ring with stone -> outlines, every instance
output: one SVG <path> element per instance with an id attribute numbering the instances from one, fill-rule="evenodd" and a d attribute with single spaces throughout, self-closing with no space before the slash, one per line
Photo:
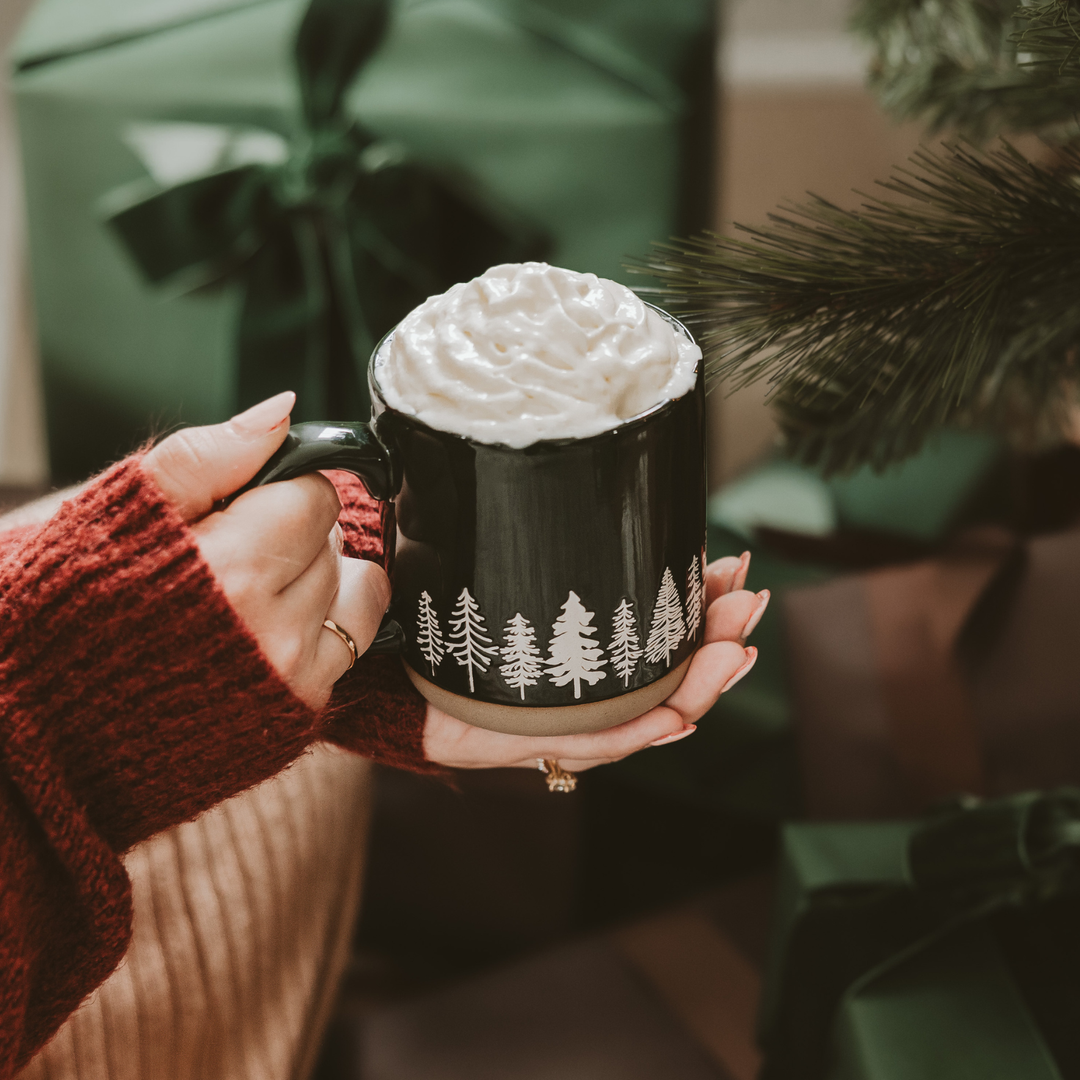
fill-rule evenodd
<path id="1" fill-rule="evenodd" d="M 550 792 L 556 792 L 569 793 L 575 790 L 577 783 L 576 775 L 562 768 L 556 759 L 547 759 L 537 758 L 538 770 L 546 774 L 547 785 Z"/>

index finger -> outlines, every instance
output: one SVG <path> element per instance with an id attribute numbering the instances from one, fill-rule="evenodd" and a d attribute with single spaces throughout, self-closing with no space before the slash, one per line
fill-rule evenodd
<path id="1" fill-rule="evenodd" d="M 253 489 L 243 494 L 223 510 L 204 520 L 197 528 L 227 531 L 238 552 L 242 552 L 253 573 L 264 580 L 268 589 L 275 593 L 284 589 L 299 577 L 322 550 L 340 512 L 340 503 L 335 489 L 329 480 L 316 472 L 290 480 L 277 482 Z"/>

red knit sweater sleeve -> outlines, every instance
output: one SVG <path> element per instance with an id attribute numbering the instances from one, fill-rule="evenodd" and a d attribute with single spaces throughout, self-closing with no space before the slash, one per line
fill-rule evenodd
<path id="1" fill-rule="evenodd" d="M 363 656 L 338 683 L 327 713 L 323 737 L 384 763 L 417 771 L 441 773 L 445 770 L 424 761 L 422 742 L 426 703 L 405 675 L 400 660 L 394 656 Z M 344 551 L 347 556 L 384 561 L 383 534 L 392 511 L 388 504 L 380 504 L 370 497 L 357 477 L 345 472 L 333 471 L 326 474 L 336 486 L 343 509 L 340 518 L 345 540 Z"/>
<path id="2" fill-rule="evenodd" d="M 42 528 L 13 532 L 0 547 L 0 1078 L 7 1080 L 121 959 L 130 939 L 131 894 L 119 855 L 130 846 L 278 772 L 316 739 L 329 737 L 382 760 L 423 770 L 421 704 L 390 661 L 360 663 L 335 695 L 331 716 L 316 716 L 289 692 L 229 605 L 186 529 L 133 458 L 116 466 L 67 503 Z M 346 496 L 345 528 L 356 554 L 378 555 L 370 502 Z"/>

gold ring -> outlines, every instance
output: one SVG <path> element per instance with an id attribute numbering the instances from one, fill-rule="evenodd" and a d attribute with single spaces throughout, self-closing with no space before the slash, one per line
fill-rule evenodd
<path id="1" fill-rule="evenodd" d="M 350 651 L 352 658 L 349 666 L 346 671 L 350 670 L 358 658 L 358 651 L 354 641 L 349 633 L 342 627 L 332 620 L 326 619 L 323 623 L 324 627 L 334 633 L 347 647 Z"/>
<path id="2" fill-rule="evenodd" d="M 572 773 L 561 768 L 557 760 L 553 759 L 538 759 L 538 770 L 546 774 L 547 785 L 550 792 L 556 792 L 569 793 L 575 790 L 577 783 L 577 777 Z"/>

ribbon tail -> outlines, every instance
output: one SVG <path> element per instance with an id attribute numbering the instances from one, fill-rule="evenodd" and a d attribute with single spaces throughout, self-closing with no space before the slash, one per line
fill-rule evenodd
<path id="1" fill-rule="evenodd" d="M 293 420 L 321 419 L 326 417 L 327 317 L 330 305 L 329 291 L 316 229 L 309 219 L 300 217 L 278 223 L 272 236 L 248 265 L 244 298 L 237 331 L 238 380 L 236 393 L 240 410 L 288 388 L 298 395 Z"/>
<path id="2" fill-rule="evenodd" d="M 384 168 L 369 176 L 369 190 L 379 211 L 376 229 L 400 250 L 409 252 L 410 261 L 423 267 L 441 289 L 472 277 L 499 263 L 526 261 L 544 258 L 552 246 L 550 237 L 515 210 L 503 204 L 469 176 L 445 167 L 436 170 L 417 162 L 405 162 Z"/>
<path id="3" fill-rule="evenodd" d="M 350 242 L 350 231 L 346 211 L 327 222 L 325 237 L 326 260 L 330 287 L 331 309 L 328 320 L 328 389 L 331 401 L 348 416 L 361 418 L 370 415 L 371 403 L 367 380 L 368 364 L 377 341 L 360 299 L 369 290 L 358 274 L 353 246 Z"/>
<path id="4" fill-rule="evenodd" d="M 482 192 L 480 186 L 457 174 L 408 161 L 396 162 L 363 176 L 353 192 L 346 217 L 356 295 L 370 333 L 376 341 L 427 297 L 474 277 L 496 264 L 545 258 L 551 246 L 547 234 Z"/>

